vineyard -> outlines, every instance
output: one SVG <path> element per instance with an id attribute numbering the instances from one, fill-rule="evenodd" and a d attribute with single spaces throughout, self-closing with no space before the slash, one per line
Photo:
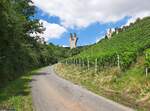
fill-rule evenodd
<path id="1" fill-rule="evenodd" d="M 146 70 L 146 74 L 149 72 L 150 68 L 150 49 L 147 49 L 145 52 L 145 56 L 146 54 L 145 58 L 146 62 L 145 63 Z"/>
<path id="2" fill-rule="evenodd" d="M 110 39 L 104 39 L 102 40 L 98 43 L 83 51 L 79 54 L 75 56 L 69 58 L 61 62 L 64 62 L 68 64 L 75 64 L 80 65 L 84 67 L 85 66 L 90 67 L 95 66 L 96 68 L 96 70 L 100 70 L 106 67 L 118 66 L 119 67 L 123 70 L 125 70 L 129 68 L 131 64 L 136 62 L 137 58 L 139 55 L 143 55 L 143 53 L 146 49 L 150 48 L 150 17 L 146 17 L 146 18 L 136 22 L 118 34 L 114 34 L 112 38 Z M 145 63 L 149 66 L 150 66 L 150 60 L 149 55 L 146 60 L 149 62 Z M 149 50 L 146 52 L 150 52 L 150 50 Z"/>
<path id="3" fill-rule="evenodd" d="M 100 42 L 89 47 L 85 50 L 83 50 L 78 54 L 61 61 L 64 64 L 58 64 L 55 69 L 60 76 L 64 78 L 82 86 L 95 93 L 108 98 L 125 105 L 131 107 L 140 111 L 149 111 L 150 107 L 150 95 L 149 91 L 150 83 L 150 75 L 149 77 L 150 69 L 150 16 L 141 20 L 136 21 L 136 22 L 128 27 L 117 34 L 114 33 L 111 39 L 102 39 Z"/>

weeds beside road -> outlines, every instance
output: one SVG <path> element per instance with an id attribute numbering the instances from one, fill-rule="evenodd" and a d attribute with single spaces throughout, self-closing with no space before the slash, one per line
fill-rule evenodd
<path id="1" fill-rule="evenodd" d="M 22 76 L 15 80 L 9 83 L 8 84 L 7 86 L 1 89 L 0 90 L 0 110 L 9 109 L 14 109 L 16 111 L 33 111 L 33 106 L 32 101 L 31 90 L 30 83 L 32 80 L 32 76 L 34 73 L 35 72 L 31 72 L 27 74 L 26 74 L 23 76 Z"/>
<path id="2" fill-rule="evenodd" d="M 102 71 L 96 74 L 95 73 L 94 69 L 86 70 L 80 67 L 76 67 L 73 65 L 69 65 L 59 64 L 55 66 L 56 73 L 57 71 L 59 75 L 60 76 L 75 83 L 87 88 L 88 89 L 97 94 L 101 95 L 118 102 L 136 109 L 139 111 L 149 111 L 150 107 L 150 88 L 149 90 L 150 84 L 150 76 L 146 77 L 143 71 L 144 65 L 143 57 L 140 57 L 137 62 L 137 63 L 133 65 L 130 69 L 124 72 L 121 72 L 118 68 L 114 67 L 110 68 L 107 68 L 107 70 Z"/>

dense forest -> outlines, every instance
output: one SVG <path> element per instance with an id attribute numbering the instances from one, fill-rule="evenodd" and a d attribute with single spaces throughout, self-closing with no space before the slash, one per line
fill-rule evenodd
<path id="1" fill-rule="evenodd" d="M 30 36 L 37 33 L 41 33 L 45 30 L 41 23 L 37 19 L 33 19 L 36 11 L 34 6 L 31 0 L 0 0 L 0 86 L 5 83 L 18 77 L 26 72 L 39 67 L 55 63 L 62 59 L 80 52 L 78 51 L 80 50 L 72 51 L 68 49 L 70 48 L 65 48 L 57 46 L 56 46 L 51 43 L 47 45 L 43 38 L 42 38 L 38 36 Z"/>
<path id="2" fill-rule="evenodd" d="M 7 81 L 11 80 L 15 78 L 26 71 L 36 66 L 37 67 L 48 63 L 47 62 L 46 60 L 48 55 L 45 55 L 46 51 L 45 49 L 45 45 L 42 45 L 36 41 L 40 38 L 36 37 L 30 37 L 30 33 L 42 33 L 43 29 L 41 24 L 40 24 L 38 20 L 31 20 L 30 18 L 33 14 L 34 16 L 35 8 L 33 5 L 28 5 L 33 3 L 29 0 L 1 0 L 0 3 L 0 73 L 1 83 Z"/>

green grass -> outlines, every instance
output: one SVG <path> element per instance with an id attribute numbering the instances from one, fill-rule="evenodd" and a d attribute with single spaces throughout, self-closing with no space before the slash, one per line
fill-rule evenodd
<path id="1" fill-rule="evenodd" d="M 84 69 L 80 67 L 76 67 L 73 65 L 68 65 L 60 64 L 56 65 L 55 70 L 60 76 L 64 78 L 73 82 L 74 83 L 82 86 L 85 87 L 95 93 L 99 95 L 101 95 L 118 102 L 125 105 L 136 109 L 140 111 L 149 111 L 150 107 L 150 76 L 146 77 L 145 75 L 144 68 L 144 57 L 142 56 L 143 57 L 138 57 L 136 64 L 133 64 L 129 69 L 124 72 L 123 72 L 119 69 L 115 67 L 107 67 L 107 71 L 106 69 L 96 74 L 95 73 L 93 69 L 88 70 L 90 71 Z"/>
<path id="2" fill-rule="evenodd" d="M 112 38 L 108 40 L 109 39 L 104 39 L 97 44 L 93 45 L 85 50 L 79 54 L 62 61 L 62 63 L 67 63 L 68 65 L 61 64 L 57 65 L 56 70 L 60 76 L 64 77 L 65 79 L 70 80 L 75 83 L 83 86 L 97 94 L 101 95 L 130 107 L 134 108 L 140 111 L 149 111 L 150 107 L 150 74 L 146 78 L 145 71 L 145 65 L 149 66 L 149 56 L 145 59 L 144 51 L 146 50 L 150 52 L 146 49 L 150 48 L 150 17 L 147 17 L 139 21 L 138 21 L 123 31 L 118 34 L 114 34 Z M 90 65 L 91 69 L 86 71 L 84 68 L 78 67 L 81 62 L 85 66 Z M 95 63 L 97 63 L 98 69 L 99 71 L 96 75 L 94 69 Z M 121 69 L 117 68 L 118 58 L 119 54 L 119 62 L 120 68 Z M 79 65 L 76 68 L 74 65 L 75 63 Z"/>
<path id="3" fill-rule="evenodd" d="M 23 76 L 22 76 L 16 80 L 15 80 L 11 82 L 5 87 L 1 89 L 0 90 L 0 110 L 3 109 L 15 109 L 15 111 L 33 111 L 32 99 L 31 94 L 31 89 L 29 84 L 32 80 L 32 76 L 33 72 L 27 74 Z"/>

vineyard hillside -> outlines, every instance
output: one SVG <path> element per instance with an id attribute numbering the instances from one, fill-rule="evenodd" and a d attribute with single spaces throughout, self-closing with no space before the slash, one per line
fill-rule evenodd
<path id="1" fill-rule="evenodd" d="M 77 61 L 81 59 L 86 64 L 88 63 L 87 58 L 89 61 L 91 66 L 94 65 L 95 61 L 96 58 L 98 62 L 96 63 L 100 66 L 113 66 L 117 65 L 118 58 L 119 56 L 120 67 L 123 69 L 127 69 L 132 63 L 136 62 L 137 58 L 138 55 L 142 55 L 145 50 L 149 48 L 150 48 L 150 17 L 147 17 L 141 20 L 138 20 L 134 23 L 127 27 L 126 27 L 123 29 L 118 34 L 114 33 L 111 39 L 106 39 L 108 38 L 103 39 L 98 43 L 85 50 L 84 50 L 79 54 L 70 58 L 68 58 L 68 60 L 71 64 L 73 61 Z"/>
<path id="2" fill-rule="evenodd" d="M 75 83 L 80 85 L 97 94 L 108 98 L 139 111 L 150 111 L 150 83 L 150 17 L 147 17 L 141 20 L 138 19 L 135 23 L 133 23 L 128 26 L 124 27 L 119 33 L 113 33 L 112 37 L 107 40 L 107 36 L 96 44 L 94 44 L 87 48 L 83 50 L 78 54 L 72 57 L 66 59 L 61 63 L 56 65 L 55 71 L 62 77 Z"/>

